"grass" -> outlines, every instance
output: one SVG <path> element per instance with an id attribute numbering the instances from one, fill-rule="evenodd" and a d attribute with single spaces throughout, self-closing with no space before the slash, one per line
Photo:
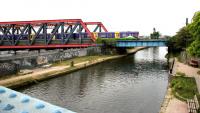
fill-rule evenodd
<path id="1" fill-rule="evenodd" d="M 177 72 L 176 75 L 179 76 L 185 77 L 186 75 L 186 74 L 181 72 Z"/>
<path id="2" fill-rule="evenodd" d="M 195 78 L 191 77 L 178 76 L 174 76 L 172 79 L 170 86 L 172 88 L 172 92 L 175 97 L 181 100 L 186 101 L 186 99 L 192 99 L 196 93 L 197 95 L 198 93 L 197 87 L 196 83 Z"/>

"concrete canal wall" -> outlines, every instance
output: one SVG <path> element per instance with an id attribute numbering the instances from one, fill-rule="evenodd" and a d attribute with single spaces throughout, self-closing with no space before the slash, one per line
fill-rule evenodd
<path id="1" fill-rule="evenodd" d="M 49 50 L 31 51 L 17 51 L 14 55 L 14 52 L 6 51 L 0 52 L 0 71 L 1 75 L 5 75 L 14 74 L 18 71 L 22 69 L 29 69 L 44 65 L 51 63 L 58 62 L 56 61 L 61 61 L 69 59 L 76 57 L 78 57 L 90 55 L 99 55 L 103 52 L 101 52 L 101 48 L 97 47 L 91 47 L 89 48 L 84 48 L 61 50 Z"/>

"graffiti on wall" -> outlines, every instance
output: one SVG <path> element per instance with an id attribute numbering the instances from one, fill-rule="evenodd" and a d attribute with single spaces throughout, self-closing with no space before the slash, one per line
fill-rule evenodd
<path id="1" fill-rule="evenodd" d="M 59 51 L 54 50 L 50 52 L 48 51 L 38 54 L 38 56 L 31 57 L 33 56 L 27 57 L 31 52 L 23 56 L 27 56 L 25 58 L 15 59 L 11 60 L 13 61 L 5 62 L 7 64 L 1 63 L 0 64 L 0 72 L 10 72 L 14 73 L 18 70 L 21 69 L 32 68 L 46 64 L 51 63 L 58 61 L 61 61 L 69 59 L 75 57 L 85 56 L 90 55 L 94 55 L 101 54 L 101 49 L 96 47 L 92 47 L 94 48 L 86 48 L 70 49 Z"/>

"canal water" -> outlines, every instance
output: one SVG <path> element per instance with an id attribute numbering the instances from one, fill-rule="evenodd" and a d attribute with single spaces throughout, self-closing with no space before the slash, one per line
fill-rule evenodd
<path id="1" fill-rule="evenodd" d="M 60 106 L 65 107 L 73 111 L 80 113 L 157 113 L 159 110 L 164 98 L 165 93 L 167 88 L 168 80 L 168 73 L 167 60 L 165 56 L 167 52 L 167 48 L 163 47 L 158 48 L 150 48 L 142 50 L 133 55 L 128 56 L 120 59 L 113 60 L 96 65 L 67 75 L 45 81 L 19 90 L 21 92 L 54 104 Z"/>

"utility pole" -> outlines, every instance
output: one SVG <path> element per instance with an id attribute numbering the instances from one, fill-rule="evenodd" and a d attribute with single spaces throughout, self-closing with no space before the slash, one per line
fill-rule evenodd
<path id="1" fill-rule="evenodd" d="M 187 58 L 188 60 L 187 55 L 186 49 L 185 52 L 185 57 L 186 61 L 185 59 L 186 63 L 187 63 Z M 187 48 L 188 42 L 186 38 L 185 42 L 186 40 L 186 44 L 185 47 L 186 45 L 185 49 Z M 186 27 L 188 24 L 188 18 L 186 18 Z"/>
<path id="2" fill-rule="evenodd" d="M 186 27 L 188 24 L 188 18 L 186 18 Z"/>
<path id="3" fill-rule="evenodd" d="M 153 28 L 153 32 L 155 33 L 156 32 L 156 28 Z"/>

